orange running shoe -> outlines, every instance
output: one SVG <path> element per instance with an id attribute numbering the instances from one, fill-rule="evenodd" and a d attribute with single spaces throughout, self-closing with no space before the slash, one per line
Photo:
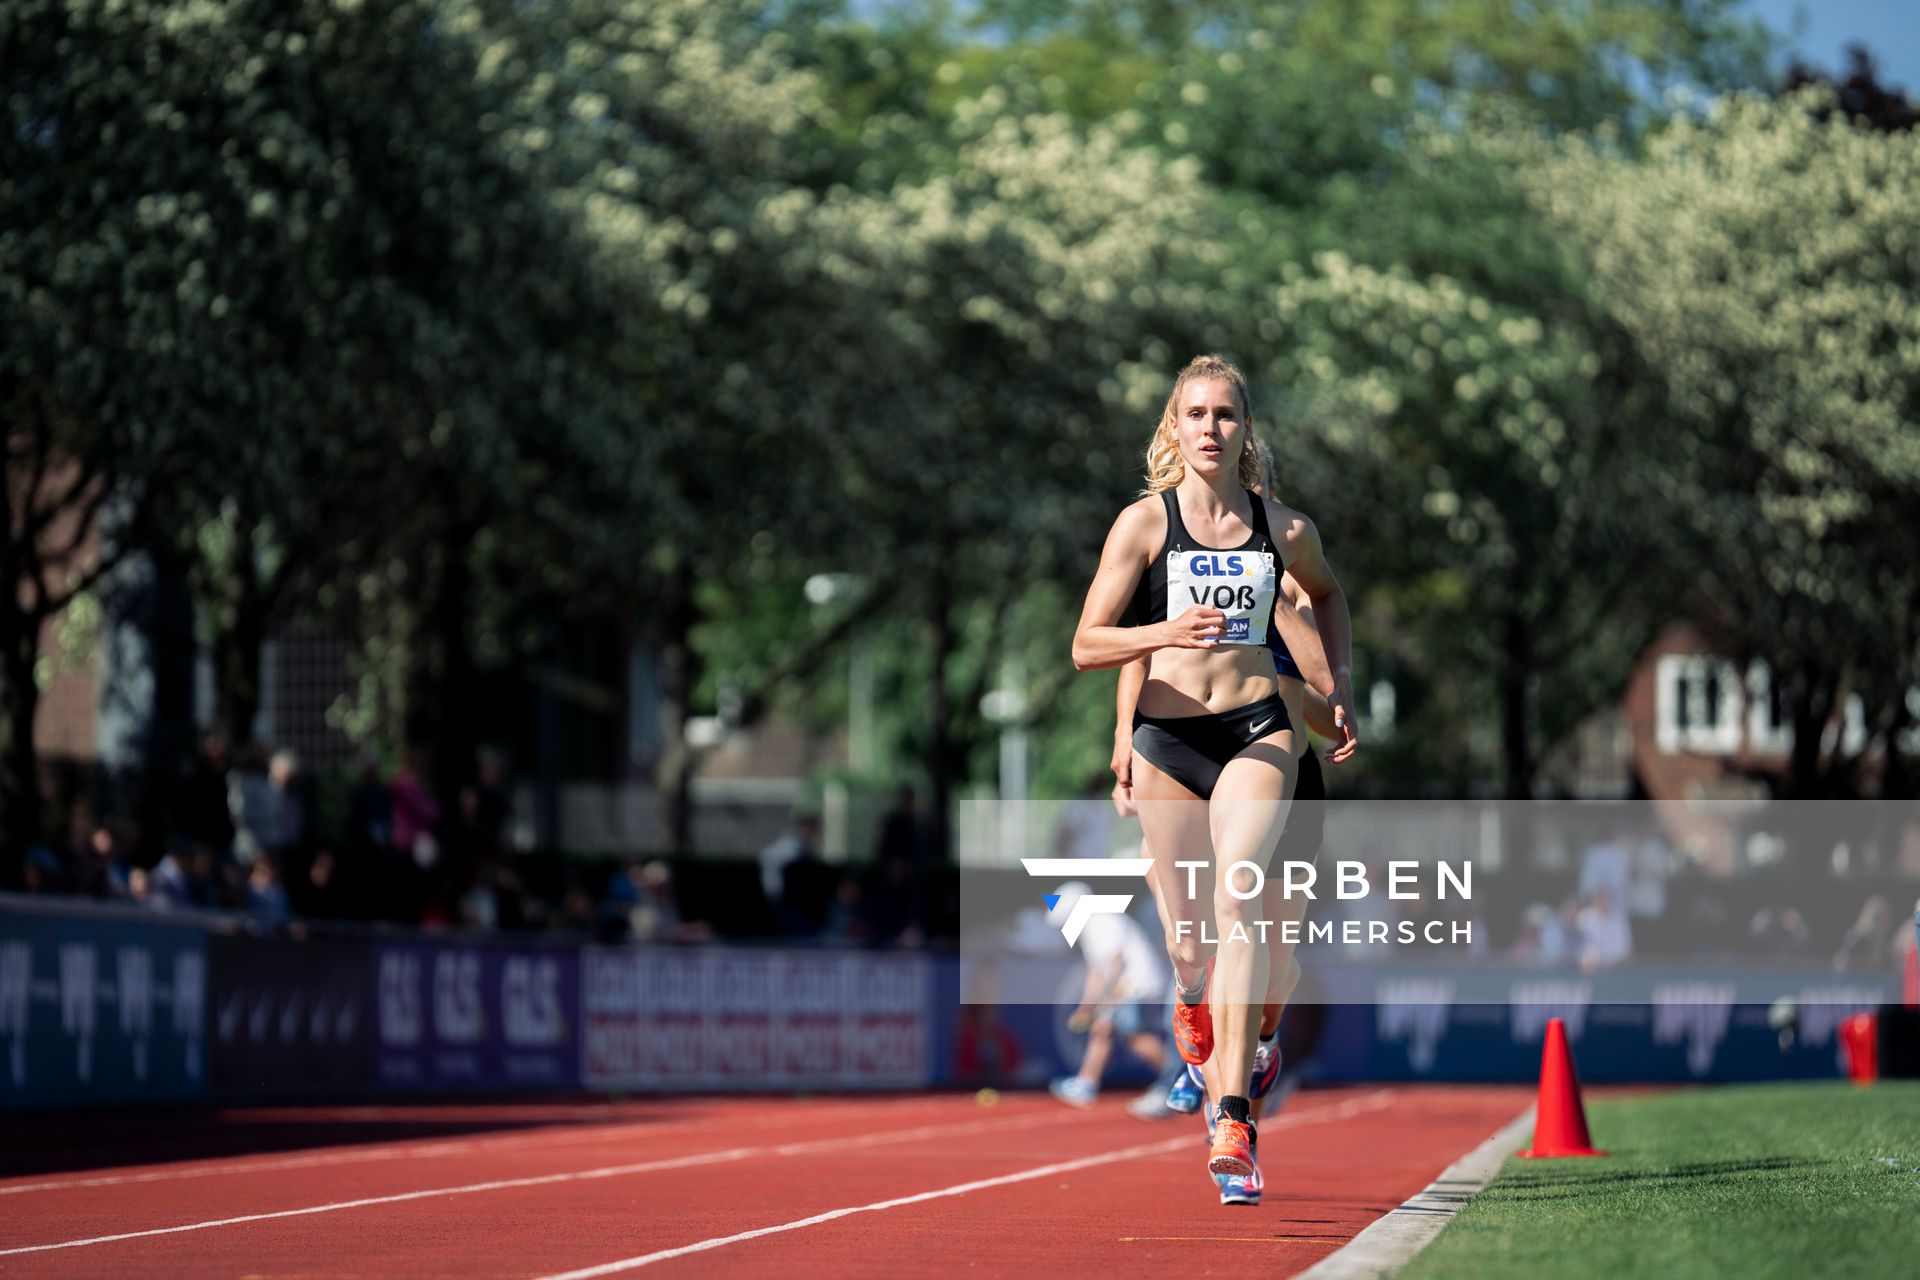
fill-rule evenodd
<path id="1" fill-rule="evenodd" d="M 1210 1057 L 1213 1045 L 1213 1030 L 1210 1007 L 1203 983 L 1203 996 L 1198 1004 L 1188 1004 L 1184 998 L 1176 995 L 1172 1025 L 1175 1047 L 1183 1060 L 1194 1065 L 1204 1064 Z M 1206 977 L 1210 984 L 1212 961 L 1208 962 Z"/>
<path id="2" fill-rule="evenodd" d="M 1254 1130 L 1250 1124 L 1239 1122 L 1223 1115 L 1217 1119 L 1210 1149 L 1208 1168 L 1210 1173 L 1219 1176 L 1249 1178 L 1255 1176 L 1256 1168 L 1254 1161 Z"/>

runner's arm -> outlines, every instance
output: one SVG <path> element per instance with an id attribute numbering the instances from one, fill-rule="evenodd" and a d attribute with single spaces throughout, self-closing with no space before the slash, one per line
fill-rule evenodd
<path id="1" fill-rule="evenodd" d="M 1121 668 L 1116 691 L 1116 720 L 1111 767 L 1116 779 L 1113 795 L 1114 804 L 1121 817 L 1133 817 L 1137 811 L 1132 794 L 1131 761 L 1132 757 L 1131 728 L 1140 693 L 1147 678 L 1151 661 L 1150 657 L 1131 661 Z"/>
<path id="2" fill-rule="evenodd" d="M 1332 708 L 1325 696 L 1309 684 L 1303 691 L 1303 713 L 1308 729 L 1324 740 L 1337 741 L 1340 735 L 1335 722 Z M 1291 574 L 1285 574 L 1282 580 L 1284 594 L 1310 628 L 1313 624 L 1313 612 L 1311 602 Z M 1318 639 L 1317 629 L 1313 635 Z"/>
<path id="3" fill-rule="evenodd" d="M 1351 757 L 1358 748 L 1357 727 L 1351 684 L 1351 619 L 1346 597 L 1326 559 L 1318 532 L 1310 519 L 1296 512 L 1292 515 L 1286 535 L 1289 558 L 1286 568 L 1306 594 L 1327 670 L 1313 673 L 1309 682 L 1325 694 L 1332 709 L 1336 732 L 1331 736 L 1335 744 L 1325 757 L 1328 763 L 1339 763 Z"/>
<path id="4" fill-rule="evenodd" d="M 1072 656 L 1076 670 L 1085 671 L 1120 666 L 1165 647 L 1214 649 L 1223 630 L 1224 613 L 1194 605 L 1172 620 L 1133 627 L 1117 625 L 1153 553 L 1153 513 L 1139 502 L 1123 511 L 1110 532 L 1073 639 Z"/>

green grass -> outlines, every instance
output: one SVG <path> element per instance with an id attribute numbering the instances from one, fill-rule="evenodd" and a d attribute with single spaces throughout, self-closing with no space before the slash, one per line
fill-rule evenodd
<path id="1" fill-rule="evenodd" d="M 1402 1274 L 1408 1280 L 1453 1280 L 1466 1277 L 1742 1277 L 1883 1277 L 1920 1275 L 1920 1082 L 1882 1082 L 1867 1090 L 1836 1082 L 1686 1090 L 1632 1099 L 1588 1103 L 1594 1145 L 1612 1152 L 1608 1158 L 1541 1161 L 1508 1159 L 1497 1177 Z"/>

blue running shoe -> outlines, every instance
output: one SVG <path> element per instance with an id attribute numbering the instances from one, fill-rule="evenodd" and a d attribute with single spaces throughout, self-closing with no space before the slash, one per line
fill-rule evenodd
<path id="1" fill-rule="evenodd" d="M 1053 1080 L 1049 1087 L 1049 1092 L 1060 1101 L 1083 1108 L 1092 1106 L 1097 1099 L 1098 1090 L 1077 1076 L 1065 1076 Z"/>
<path id="2" fill-rule="evenodd" d="M 1282 1056 L 1278 1043 L 1274 1041 L 1259 1041 L 1254 1057 L 1248 1095 L 1252 1099 L 1266 1097 L 1281 1074 Z"/>
<path id="3" fill-rule="evenodd" d="M 1191 1114 L 1200 1109 L 1205 1097 L 1205 1083 L 1198 1068 L 1188 1063 L 1186 1068 L 1175 1080 L 1166 1098 L 1166 1108 L 1180 1114 Z"/>
<path id="4" fill-rule="evenodd" d="M 1256 1206 L 1260 1203 L 1264 1186 L 1262 1175 L 1256 1162 L 1250 1175 L 1215 1175 L 1215 1181 L 1219 1188 L 1222 1205 L 1233 1205 Z"/>

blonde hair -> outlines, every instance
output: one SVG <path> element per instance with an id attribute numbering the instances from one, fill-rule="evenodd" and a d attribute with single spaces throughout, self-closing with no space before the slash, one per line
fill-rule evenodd
<path id="1" fill-rule="evenodd" d="M 1259 478 L 1257 488 L 1263 497 L 1270 500 L 1275 500 L 1275 460 L 1272 452 L 1264 440 L 1257 437 L 1250 437 L 1252 446 L 1256 459 L 1256 467 Z"/>
<path id="2" fill-rule="evenodd" d="M 1225 381 L 1232 387 L 1239 405 L 1244 432 L 1243 447 L 1238 464 L 1238 479 L 1242 487 L 1250 489 L 1260 482 L 1260 471 L 1256 445 L 1251 432 L 1252 410 L 1246 378 L 1234 364 L 1219 355 L 1202 355 L 1191 360 L 1177 375 L 1160 420 L 1146 451 L 1146 494 L 1157 494 L 1176 487 L 1184 478 L 1186 467 L 1179 451 L 1176 434 L 1180 398 L 1185 386 L 1197 381 Z"/>

